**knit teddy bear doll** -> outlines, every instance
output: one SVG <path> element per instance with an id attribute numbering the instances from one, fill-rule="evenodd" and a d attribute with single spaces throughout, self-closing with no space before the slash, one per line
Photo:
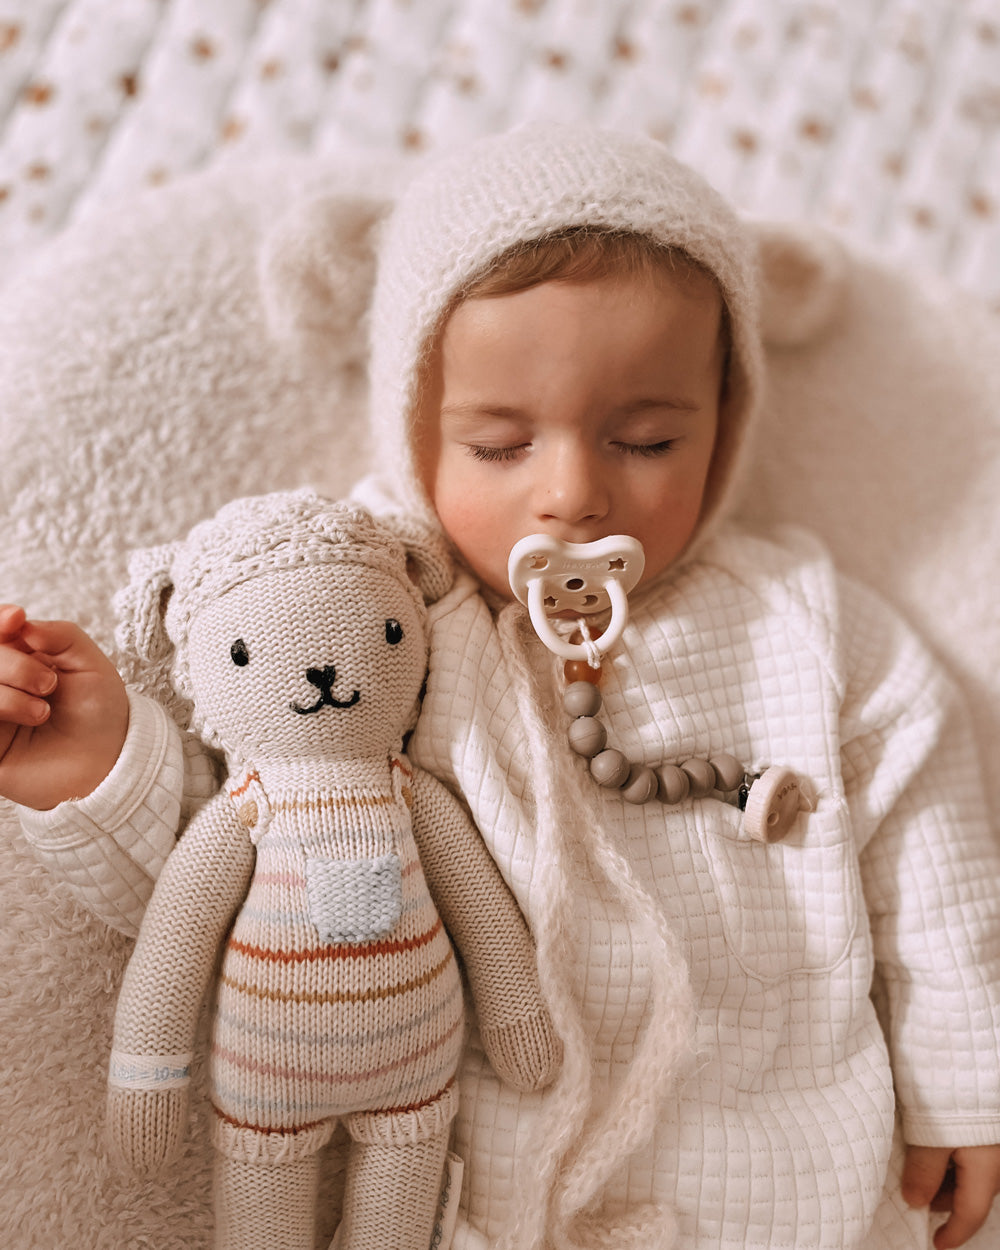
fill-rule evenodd
<path id="1" fill-rule="evenodd" d="M 539 1089 L 555 1075 L 560 1049 L 539 989 L 532 942 L 519 909 L 468 817 L 451 794 L 401 755 L 402 738 L 415 721 L 428 656 L 425 600 L 448 588 L 448 559 L 429 536 L 399 537 L 359 509 L 297 490 L 236 501 L 193 529 L 186 541 L 136 554 L 118 607 L 128 615 L 119 640 L 131 653 L 170 662 L 173 685 L 193 704 L 194 727 L 224 753 L 229 779 L 188 825 L 158 878 L 118 1000 L 109 1081 L 109 1123 L 114 1147 L 136 1171 L 150 1173 L 177 1155 L 186 1121 L 190 1069 L 200 1006 L 212 987 L 209 1086 L 214 1115 L 216 1244 L 229 1250 L 313 1250 L 319 1151 L 341 1120 L 351 1137 L 339 1250 L 428 1250 L 456 1096 L 455 1075 L 463 1038 L 462 985 L 449 933 L 461 952 L 487 1054 L 500 1075 L 522 1089 Z"/>

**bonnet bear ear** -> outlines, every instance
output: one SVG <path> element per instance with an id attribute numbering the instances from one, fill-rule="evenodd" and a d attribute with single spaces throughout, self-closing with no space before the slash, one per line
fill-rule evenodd
<path id="1" fill-rule="evenodd" d="M 390 202 L 367 197 L 331 195 L 304 201 L 288 210 L 264 238 L 258 260 L 260 289 L 267 324 L 274 338 L 307 353 L 312 347 L 325 359 L 340 339 L 355 340 L 369 302 L 374 278 L 376 232 Z"/>
<path id="2" fill-rule="evenodd" d="M 115 596 L 114 605 L 117 618 L 116 644 L 123 656 L 154 662 L 167 659 L 174 647 L 166 632 L 164 617 L 172 589 L 171 570 L 174 558 L 183 544 L 171 543 L 137 551 L 129 558 L 129 583 Z"/>
<path id="3" fill-rule="evenodd" d="M 842 245 L 830 234 L 817 228 L 788 223 L 755 223 L 761 278 L 762 333 L 765 344 L 781 347 L 801 346 L 823 334 L 837 318 L 845 301 L 848 282 L 848 256 Z"/>

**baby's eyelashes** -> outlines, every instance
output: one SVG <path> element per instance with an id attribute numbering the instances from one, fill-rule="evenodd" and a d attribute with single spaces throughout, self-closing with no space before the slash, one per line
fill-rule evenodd
<path id="1" fill-rule="evenodd" d="M 495 446 L 466 444 L 465 449 L 470 456 L 479 461 L 489 463 L 499 463 L 510 462 L 517 459 L 529 448 L 530 444 L 521 444 L 514 446 Z"/>
<path id="2" fill-rule="evenodd" d="M 674 450 L 678 443 L 679 439 L 668 439 L 653 443 L 635 443 L 617 442 L 612 445 L 626 454 L 647 457 L 654 457 L 664 455 Z"/>

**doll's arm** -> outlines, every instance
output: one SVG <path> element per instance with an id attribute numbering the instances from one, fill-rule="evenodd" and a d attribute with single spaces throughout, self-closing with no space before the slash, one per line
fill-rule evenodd
<path id="1" fill-rule="evenodd" d="M 112 927 L 135 937 L 157 876 L 176 843 L 178 829 L 219 787 L 215 759 L 194 736 L 182 733 L 170 715 L 156 701 L 130 690 L 128 694 L 128 727 L 124 745 L 112 769 L 93 792 L 47 811 L 23 807 L 18 809 L 24 835 L 38 859 L 55 879 L 65 882 L 84 906 Z"/>
<path id="2" fill-rule="evenodd" d="M 454 796 L 429 773 L 414 770 L 414 829 L 427 882 L 446 926 L 462 957 L 476 1007 L 482 1040 L 491 1064 L 502 1078 L 519 1089 L 534 1090 L 546 1086 L 556 1074 L 561 1058 L 561 1045 L 542 997 L 533 942 L 523 915 L 471 819 Z"/>
<path id="3" fill-rule="evenodd" d="M 246 830 L 238 821 L 228 796 L 218 795 L 197 814 L 165 864 L 145 914 L 134 952 L 126 972 L 117 1005 L 109 1079 L 109 1124 L 114 1146 L 137 1172 L 151 1172 L 176 1155 L 186 1120 L 191 1056 L 199 1011 L 213 972 L 218 949 L 247 890 L 256 856 Z"/>

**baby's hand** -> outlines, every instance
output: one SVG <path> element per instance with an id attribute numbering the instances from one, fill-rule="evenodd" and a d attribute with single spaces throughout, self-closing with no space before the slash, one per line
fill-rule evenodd
<path id="1" fill-rule="evenodd" d="M 0 795 L 21 804 L 46 811 L 64 800 L 88 795 L 110 772 L 124 745 L 129 720 L 128 699 L 122 680 L 108 658 L 86 634 L 72 623 L 29 621 L 21 607 L 0 604 Z"/>
<path id="2" fill-rule="evenodd" d="M 931 1211 L 952 1213 L 934 1236 L 935 1250 L 951 1250 L 964 1244 L 982 1225 L 988 1216 L 994 1197 L 1000 1190 L 1000 1145 L 959 1148 L 908 1146 L 902 1180 L 902 1195 L 911 1207 L 930 1206 Z"/>

